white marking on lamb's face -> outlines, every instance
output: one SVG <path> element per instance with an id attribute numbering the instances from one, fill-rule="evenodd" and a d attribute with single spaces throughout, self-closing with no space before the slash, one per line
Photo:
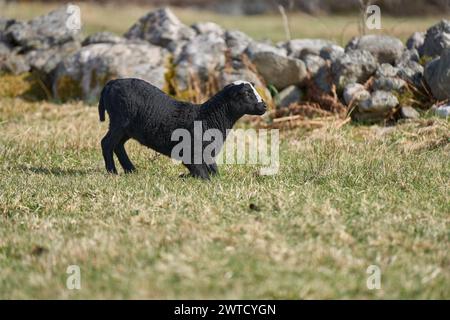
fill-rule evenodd
<path id="1" fill-rule="evenodd" d="M 241 80 L 240 80 L 232 82 L 234 85 L 247 84 L 251 87 L 256 98 L 258 102 L 262 102 L 263 101 L 261 97 L 255 88 L 250 82 Z"/>

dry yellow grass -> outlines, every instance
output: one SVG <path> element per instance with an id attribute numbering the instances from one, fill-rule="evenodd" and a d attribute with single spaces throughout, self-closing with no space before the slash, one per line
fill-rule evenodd
<path id="1" fill-rule="evenodd" d="M 184 169 L 131 141 L 127 147 L 138 168 L 137 174 L 113 177 L 104 173 L 99 141 L 107 126 L 98 122 L 96 109 L 79 104 L 56 105 L 4 98 L 0 100 L 0 239 L 0 298 L 450 298 L 449 246 L 450 174 L 448 163 L 450 148 L 449 122 L 432 118 L 401 124 L 393 128 L 341 126 L 331 123 L 311 132 L 300 129 L 282 132 L 280 173 L 272 177 L 259 177 L 254 166 L 225 165 L 221 167 L 222 175 L 208 183 L 192 179 L 178 179 Z M 66 288 L 66 268 L 73 264 L 81 266 L 82 289 L 74 292 Z M 382 269 L 382 290 L 368 290 L 366 268 L 374 263 Z"/>

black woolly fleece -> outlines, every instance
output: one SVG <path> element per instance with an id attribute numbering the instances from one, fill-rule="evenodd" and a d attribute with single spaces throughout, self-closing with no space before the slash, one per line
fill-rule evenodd
<path id="1" fill-rule="evenodd" d="M 102 90 L 98 108 L 100 121 L 105 121 L 105 110 L 108 114 L 110 119 L 109 132 L 102 141 L 103 154 L 113 152 L 107 149 L 113 149 L 123 166 L 120 154 L 114 150 L 116 145 L 131 138 L 135 139 L 142 144 L 170 157 L 173 148 L 179 141 L 171 141 L 173 131 L 177 129 L 187 129 L 193 138 L 194 121 L 201 121 L 203 131 L 210 129 L 219 129 L 225 141 L 227 129 L 231 129 L 237 120 L 245 114 L 261 114 L 266 105 L 262 102 L 256 102 L 255 98 L 248 94 L 252 90 L 250 86 L 230 84 L 203 104 L 195 104 L 175 100 L 154 86 L 143 80 L 130 78 L 109 81 Z M 105 156 L 105 161 L 108 171 L 116 173 L 110 162 L 108 167 L 108 160 Z M 191 167 L 185 164 L 194 176 L 197 172 L 192 172 Z M 129 168 L 131 172 L 133 168 Z"/>

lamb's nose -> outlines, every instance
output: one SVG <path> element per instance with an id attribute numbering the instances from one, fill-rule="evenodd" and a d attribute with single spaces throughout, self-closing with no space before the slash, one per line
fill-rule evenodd
<path id="1" fill-rule="evenodd" d="M 257 107 L 258 111 L 263 113 L 267 111 L 267 106 L 265 102 L 260 102 Z"/>

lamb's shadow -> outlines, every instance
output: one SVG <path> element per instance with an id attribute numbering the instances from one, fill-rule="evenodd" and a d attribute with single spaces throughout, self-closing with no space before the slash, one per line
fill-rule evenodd
<path id="1" fill-rule="evenodd" d="M 21 165 L 16 167 L 16 169 L 26 172 L 37 174 L 45 175 L 64 176 L 80 176 L 92 174 L 98 172 L 98 170 L 92 169 L 81 170 L 79 169 L 66 169 L 55 167 L 50 168 L 44 167 L 30 167 L 22 165 Z"/>

